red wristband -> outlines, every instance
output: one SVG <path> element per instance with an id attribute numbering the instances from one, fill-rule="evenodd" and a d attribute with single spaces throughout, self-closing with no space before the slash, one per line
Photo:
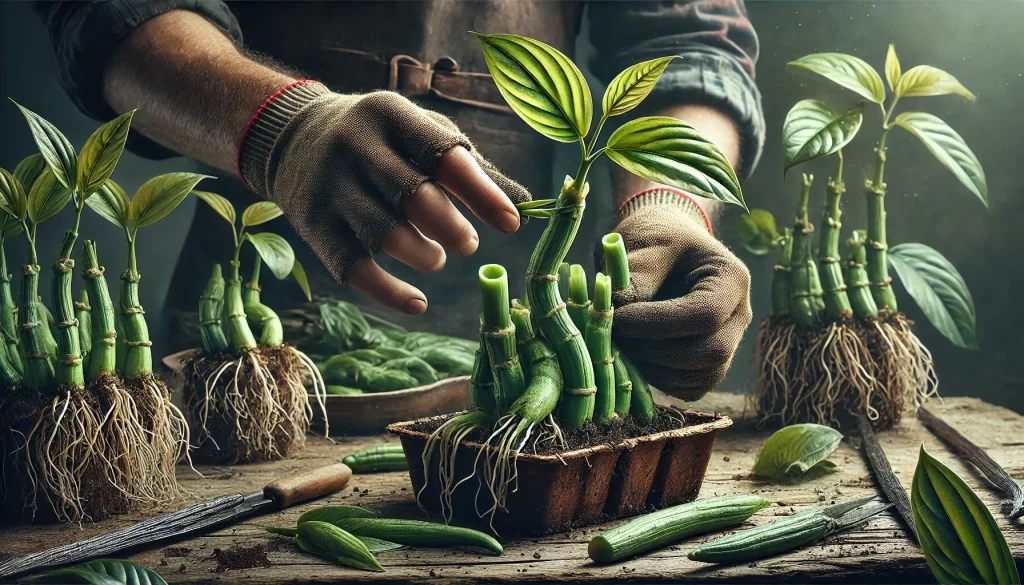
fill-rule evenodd
<path id="1" fill-rule="evenodd" d="M 713 226 L 710 218 L 695 197 L 681 190 L 670 187 L 654 187 L 637 192 L 627 198 L 617 210 L 616 213 L 621 214 L 628 204 L 635 199 L 643 195 L 657 192 L 664 193 L 671 193 L 689 201 L 697 210 L 704 222 L 706 227 L 711 235 L 714 235 Z"/>

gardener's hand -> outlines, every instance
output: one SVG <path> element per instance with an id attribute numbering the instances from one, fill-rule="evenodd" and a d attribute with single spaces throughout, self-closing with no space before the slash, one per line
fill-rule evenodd
<path id="1" fill-rule="evenodd" d="M 517 231 L 521 221 L 513 202 L 529 201 L 531 194 L 486 162 L 450 119 L 421 108 L 394 92 L 378 92 L 362 95 L 338 95 L 313 82 L 291 88 L 263 109 L 245 136 L 240 157 L 240 173 L 249 186 L 278 204 L 301 236 L 319 256 L 334 278 L 393 308 L 416 314 L 425 311 L 428 303 L 423 292 L 385 272 L 371 257 L 379 250 L 422 272 L 438 271 L 445 265 L 446 251 L 468 256 L 477 249 L 479 238 L 469 221 L 458 211 L 444 191 L 449 191 L 492 228 L 508 233 Z"/>
<path id="2" fill-rule="evenodd" d="M 613 293 L 614 314 L 613 337 L 618 346 L 655 387 L 683 400 L 696 400 L 715 387 L 724 378 L 743 333 L 753 318 L 749 300 L 750 277 L 746 266 L 711 234 L 710 224 L 694 201 L 681 192 L 671 189 L 654 189 L 634 195 L 619 212 L 619 223 L 615 230 L 623 236 L 629 261 L 631 282 L 628 288 Z M 598 267 L 603 269 L 603 260 L 598 253 Z"/>

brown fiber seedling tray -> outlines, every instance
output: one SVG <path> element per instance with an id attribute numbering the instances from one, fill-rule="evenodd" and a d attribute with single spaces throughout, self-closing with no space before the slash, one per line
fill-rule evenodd
<path id="1" fill-rule="evenodd" d="M 725 415 L 684 411 L 684 415 L 693 423 L 681 428 L 576 450 L 544 455 L 523 454 L 518 457 L 518 489 L 508 492 L 505 507 L 494 516 L 493 527 L 501 534 L 537 535 L 563 531 L 608 520 L 626 517 L 694 500 L 697 496 L 707 469 L 718 432 L 733 423 Z M 440 510 L 439 456 L 436 449 L 430 459 L 429 484 L 425 490 L 422 458 L 428 435 L 412 428 L 420 423 L 443 422 L 455 414 L 391 424 L 387 430 L 399 436 L 407 459 L 412 485 L 422 504 L 432 511 Z M 454 519 L 465 524 L 481 522 L 476 510 L 487 510 L 493 503 L 486 488 L 478 492 L 478 482 L 471 480 L 461 484 L 452 496 Z M 456 456 L 456 476 L 463 479 L 473 473 L 479 443 L 463 442 Z M 476 472 L 479 477 L 484 472 L 482 459 Z"/>

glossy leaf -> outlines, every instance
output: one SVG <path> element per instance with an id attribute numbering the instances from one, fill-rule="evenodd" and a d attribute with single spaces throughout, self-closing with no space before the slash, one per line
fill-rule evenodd
<path id="1" fill-rule="evenodd" d="M 501 94 L 514 112 L 536 131 L 551 139 L 561 142 L 574 142 L 587 135 L 592 121 L 593 106 L 590 90 L 581 72 L 567 57 L 552 47 L 532 39 L 513 35 L 490 35 L 471 33 L 480 41 L 489 70 Z"/>
<path id="2" fill-rule="evenodd" d="M 51 169 L 48 168 L 39 176 L 29 191 L 28 198 L 27 213 L 32 222 L 38 224 L 54 216 L 62 210 L 67 203 L 71 200 L 72 192 L 58 181 Z"/>
<path id="3" fill-rule="evenodd" d="M 888 257 L 889 265 L 894 269 L 907 292 L 912 297 L 935 328 L 958 347 L 976 349 L 976 314 L 974 302 L 963 278 L 950 261 L 937 251 L 923 244 L 915 243 L 906 243 L 895 246 L 889 250 Z"/>
<path id="4" fill-rule="evenodd" d="M 107 585 L 111 584 L 128 585 L 167 585 L 165 580 L 157 573 L 139 564 L 125 560 L 111 559 L 99 559 L 40 575 L 38 582 L 47 583 L 78 583 L 90 585 Z"/>
<path id="5" fill-rule="evenodd" d="M 22 184 L 10 172 L 5 169 L 0 168 L 0 209 L 13 216 L 20 219 L 25 217 L 27 206 L 27 196 Z"/>
<path id="6" fill-rule="evenodd" d="M 294 250 L 282 236 L 268 232 L 246 234 L 246 238 L 252 243 L 265 263 L 279 280 L 285 278 L 292 272 L 295 261 Z"/>
<path id="7" fill-rule="evenodd" d="M 20 220 L 3 211 L 0 211 L 0 233 L 0 240 L 9 238 L 21 234 L 23 230 L 23 227 Z"/>
<path id="8" fill-rule="evenodd" d="M 603 98 L 602 107 L 605 116 L 610 117 L 623 114 L 633 109 L 643 101 L 650 93 L 667 67 L 676 56 L 669 56 L 639 63 L 628 68 L 615 77 L 608 85 Z"/>
<path id="9" fill-rule="evenodd" d="M 890 90 L 896 91 L 895 90 L 901 76 L 901 66 L 895 51 L 894 44 L 889 44 L 885 64 L 885 74 Z"/>
<path id="10" fill-rule="evenodd" d="M 785 427 L 772 434 L 765 443 L 756 460 L 753 470 L 754 476 L 779 480 L 787 477 L 799 477 L 826 459 L 838 446 L 844 436 L 831 427 L 814 424 L 798 424 Z"/>
<path id="11" fill-rule="evenodd" d="M 862 60 L 856 57 L 841 53 L 818 53 L 805 56 L 789 63 L 788 66 L 806 69 L 824 77 L 837 84 L 858 94 L 874 103 L 882 103 L 885 98 L 885 91 L 880 77 L 872 67 Z"/>
<path id="12" fill-rule="evenodd" d="M 299 285 L 308 301 L 312 300 L 310 287 L 307 275 L 301 263 L 296 259 L 293 264 L 291 273 L 293 277 Z"/>
<path id="13" fill-rule="evenodd" d="M 105 219 L 121 228 L 125 228 L 129 220 L 130 208 L 130 202 L 124 190 L 113 180 L 108 179 L 93 195 L 86 200 L 86 205 Z"/>
<path id="14" fill-rule="evenodd" d="M 75 568 L 66 568 L 48 572 L 32 578 L 27 582 L 32 583 L 62 585 L 123 585 L 122 583 L 111 577 L 85 569 Z"/>
<path id="15" fill-rule="evenodd" d="M 77 173 L 77 156 L 75 150 L 67 139 L 55 126 L 37 114 L 14 102 L 20 110 L 28 123 L 33 139 L 40 153 L 60 184 L 71 189 L 75 188 Z"/>
<path id="16" fill-rule="evenodd" d="M 833 154 L 848 144 L 856 135 L 862 124 L 863 116 L 860 108 L 855 108 L 842 115 L 826 102 L 814 99 L 806 99 L 796 103 L 786 116 L 783 129 L 783 143 L 785 159 L 785 170 L 789 171 L 793 166 Z"/>
<path id="17" fill-rule="evenodd" d="M 26 190 L 30 188 L 44 171 L 48 168 L 46 163 L 41 154 L 36 153 L 27 157 L 20 162 L 18 164 L 14 171 L 14 175 Z"/>
<path id="18" fill-rule="evenodd" d="M 904 112 L 895 119 L 894 124 L 905 129 L 918 138 L 940 163 L 952 172 L 957 179 L 988 206 L 988 198 L 987 183 L 983 169 L 978 159 L 960 135 L 939 118 L 931 114 L 920 112 Z"/>
<path id="19" fill-rule="evenodd" d="M 940 583 L 988 583 L 1004 585 L 1013 585 L 1021 583 L 1014 560 L 1004 537 L 991 513 L 970 487 L 954 472 L 926 452 L 922 446 L 911 490 L 911 504 L 926 561 Z"/>
<path id="20" fill-rule="evenodd" d="M 224 197 L 215 193 L 195 190 L 192 193 L 208 204 L 211 208 L 229 223 L 234 226 L 236 219 L 236 212 L 231 202 Z"/>
<path id="21" fill-rule="evenodd" d="M 925 65 L 920 65 L 912 68 L 903 74 L 894 90 L 898 98 L 919 96 L 924 97 L 954 94 L 959 95 L 969 100 L 974 100 L 975 96 L 960 83 L 957 79 L 947 72 L 937 68 Z"/>
<path id="22" fill-rule="evenodd" d="M 691 194 L 745 207 L 738 178 L 725 156 L 713 143 L 685 122 L 669 117 L 646 117 L 631 121 L 621 126 L 610 136 L 606 145 L 606 153 L 609 158 L 626 170 L 643 178 L 682 189 Z"/>
<path id="23" fill-rule="evenodd" d="M 267 222 L 279 217 L 283 214 L 282 210 L 274 203 L 269 201 L 261 201 L 251 205 L 245 209 L 242 215 L 242 226 L 249 227 L 259 225 Z"/>
<path id="24" fill-rule="evenodd" d="M 775 218 L 769 211 L 762 209 L 753 209 L 747 214 L 738 215 L 735 226 L 737 237 L 746 251 L 757 256 L 762 256 L 767 254 L 779 237 Z"/>
<path id="25" fill-rule="evenodd" d="M 135 229 L 151 225 L 164 218 L 178 206 L 198 183 L 205 178 L 212 178 L 204 175 L 184 172 L 176 172 L 157 176 L 149 180 L 140 187 L 131 200 L 129 211 L 129 218 Z"/>
<path id="26" fill-rule="evenodd" d="M 87 198 L 100 188 L 111 175 L 124 149 L 130 126 L 135 109 L 115 118 L 101 126 L 92 134 L 83 147 L 77 162 L 77 184 L 81 193 Z"/>

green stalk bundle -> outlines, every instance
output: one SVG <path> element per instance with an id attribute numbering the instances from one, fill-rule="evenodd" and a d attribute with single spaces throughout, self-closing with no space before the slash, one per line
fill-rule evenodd
<path id="1" fill-rule="evenodd" d="M 503 412 L 524 393 L 526 384 L 516 347 L 516 332 L 511 320 L 507 275 L 505 269 L 500 266 L 491 264 L 480 267 L 479 278 L 481 295 L 483 299 L 483 332 L 494 383 L 496 408 Z"/>
<path id="2" fill-rule="evenodd" d="M 589 318 L 591 302 L 589 298 L 588 288 L 585 271 L 581 265 L 574 264 L 570 266 L 569 287 L 569 295 L 566 302 L 567 308 L 570 318 L 576 326 L 581 332 L 585 330 Z"/>
<path id="3" fill-rule="evenodd" d="M 76 318 L 78 323 L 80 343 L 84 369 L 88 371 L 92 347 L 92 330 L 91 307 L 87 290 L 82 290 L 80 296 L 80 300 L 74 303 L 74 307 Z"/>
<path id="4" fill-rule="evenodd" d="M 883 180 L 887 155 L 886 145 L 889 129 L 885 127 L 876 149 L 874 178 L 865 182 L 865 192 L 867 200 L 867 270 L 871 285 L 872 295 L 880 312 L 894 314 L 898 311 L 897 303 L 891 284 L 892 280 L 888 273 L 886 225 L 886 213 L 884 207 L 884 199 L 886 192 L 886 185 Z M 891 107 L 886 116 L 886 123 L 892 111 Z"/>
<path id="5" fill-rule="evenodd" d="M 871 294 L 869 277 L 865 268 L 867 260 L 864 240 L 860 232 L 854 232 L 848 243 L 849 254 L 847 276 L 851 306 L 855 316 L 860 319 L 873 318 L 878 317 L 879 311 Z"/>
<path id="6" fill-rule="evenodd" d="M 0 327 L 4 340 L 4 348 L 3 360 L 0 364 L 1 383 L 12 385 L 20 381 L 24 372 L 24 368 L 19 349 L 17 318 L 18 309 L 14 302 L 10 285 L 12 277 L 8 270 L 5 251 L 5 236 L 0 233 Z M 10 364 L 12 371 L 7 368 L 6 364 Z"/>
<path id="7" fill-rule="evenodd" d="M 791 293 L 793 237 L 791 231 L 787 228 L 784 233 L 780 245 L 780 254 L 778 263 L 774 267 L 771 289 L 772 314 L 776 316 L 788 315 Z"/>
<path id="8" fill-rule="evenodd" d="M 823 222 L 822 221 L 818 261 L 824 302 L 827 316 L 833 320 L 849 320 L 853 314 L 842 272 L 839 245 L 841 234 L 841 217 L 840 202 L 846 187 L 842 179 L 843 163 L 842 150 L 837 153 L 837 168 L 835 176 L 829 180 Z"/>
<path id="9" fill-rule="evenodd" d="M 594 417 L 599 422 L 606 423 L 615 418 L 616 406 L 616 385 L 614 369 L 614 358 L 612 352 L 611 335 L 613 311 L 611 301 L 611 279 L 604 274 L 598 273 L 595 280 L 594 300 L 589 309 L 589 318 L 586 324 L 584 337 L 595 371 L 595 382 L 597 390 L 595 397 Z"/>
<path id="10" fill-rule="evenodd" d="M 228 350 L 228 342 L 223 330 L 221 316 L 223 309 L 225 289 L 225 281 L 222 275 L 222 269 L 220 264 L 214 264 L 211 274 L 203 294 L 200 298 L 199 311 L 201 334 L 204 350 L 208 354 L 215 354 Z"/>
<path id="11" fill-rule="evenodd" d="M 824 305 L 821 286 L 816 264 L 813 259 L 813 245 L 810 237 L 814 229 L 808 218 L 808 201 L 813 180 L 813 176 L 805 174 L 793 234 L 790 313 L 797 324 L 804 327 L 813 327 L 819 325 Z"/>

